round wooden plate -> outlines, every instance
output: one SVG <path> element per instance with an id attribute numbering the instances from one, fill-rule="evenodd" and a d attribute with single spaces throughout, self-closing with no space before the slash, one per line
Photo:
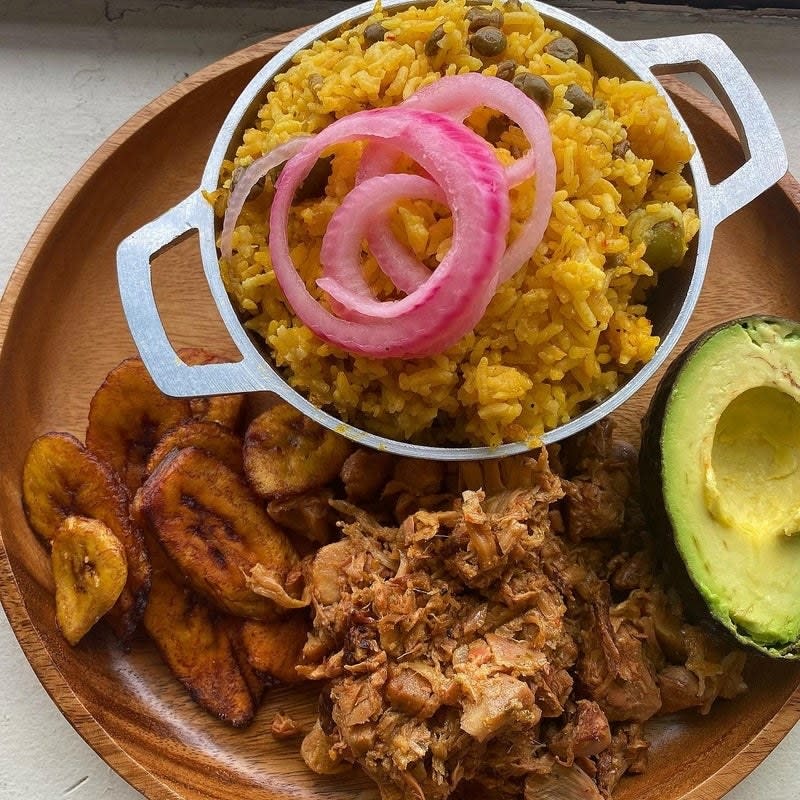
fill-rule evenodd
<path id="1" fill-rule="evenodd" d="M 193 704 L 146 641 L 136 642 L 130 654 L 123 654 L 107 632 L 96 629 L 76 649 L 69 648 L 55 628 L 49 561 L 26 523 L 20 501 L 20 476 L 24 456 L 35 435 L 58 429 L 84 436 L 89 399 L 111 366 L 134 352 L 116 290 L 115 248 L 125 236 L 176 203 L 197 186 L 210 145 L 232 101 L 267 58 L 296 35 L 291 32 L 232 55 L 176 86 L 137 114 L 96 152 L 60 195 L 35 232 L 10 281 L 0 306 L 0 586 L 3 605 L 22 647 L 46 689 L 71 723 L 106 762 L 151 800 L 239 800 L 243 798 L 378 798 L 372 784 L 357 773 L 325 780 L 304 769 L 295 743 L 276 743 L 266 731 L 279 708 L 307 722 L 314 718 L 314 692 L 273 690 L 251 728 L 236 732 L 208 717 Z M 747 674 L 750 691 L 735 701 L 719 703 L 708 716 L 683 715 L 655 720 L 648 727 L 653 744 L 649 771 L 643 776 L 625 779 L 615 797 L 645 800 L 715 800 L 751 771 L 800 717 L 800 666 L 752 657 Z M 683 343 L 720 320 L 761 311 L 800 319 L 800 272 L 795 268 L 800 244 L 800 187 L 789 176 L 717 230 L 705 291 Z M 157 295 L 173 344 L 202 345 L 230 352 L 227 335 L 215 316 L 191 239 L 156 259 L 154 267 Z M 725 113 L 683 84 L 666 79 L 705 156 L 713 180 L 730 173 L 743 157 Z M 652 384 L 616 415 L 623 432 L 635 439 Z"/>

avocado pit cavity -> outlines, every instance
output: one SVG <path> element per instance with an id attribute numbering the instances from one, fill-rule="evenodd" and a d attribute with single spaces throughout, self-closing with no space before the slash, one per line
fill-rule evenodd
<path id="1" fill-rule="evenodd" d="M 743 534 L 761 539 L 784 535 L 795 535 L 800 529 L 800 403 L 793 397 L 777 388 L 762 386 L 749 389 L 736 397 L 721 414 L 715 430 L 709 458 L 705 459 L 705 494 L 708 510 L 720 523 Z"/>

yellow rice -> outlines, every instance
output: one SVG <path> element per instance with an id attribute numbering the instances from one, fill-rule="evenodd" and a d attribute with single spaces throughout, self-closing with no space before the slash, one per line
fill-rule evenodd
<path id="1" fill-rule="evenodd" d="M 226 288 L 292 386 L 322 407 L 363 428 L 400 440 L 485 444 L 534 439 L 615 390 L 622 377 L 637 370 L 652 357 L 658 342 L 646 313 L 646 293 L 657 279 L 643 258 L 644 244 L 632 248 L 624 232 L 628 213 L 646 202 L 673 202 L 682 211 L 688 239 L 698 231 L 690 187 L 680 174 L 693 150 L 652 85 L 595 74 L 590 58 L 565 63 L 542 51 L 557 36 L 529 6 L 505 13 L 506 50 L 499 57 L 479 59 L 469 53 L 465 0 L 441 0 L 431 7 L 387 15 L 378 7 L 366 22 L 297 55 L 292 66 L 277 78 L 254 127 L 246 131 L 234 162 L 225 162 L 219 190 L 210 196 L 219 216 L 223 215 L 233 172 L 300 132 L 316 133 L 337 118 L 364 108 L 396 104 L 441 75 L 473 71 L 494 75 L 498 62 L 512 58 L 529 71 L 545 76 L 555 93 L 548 112 L 558 173 L 551 220 L 542 243 L 526 266 L 499 288 L 477 328 L 443 354 L 428 358 L 375 360 L 351 356 L 319 340 L 287 306 L 271 269 L 267 220 L 271 190 L 247 204 L 233 234 L 233 259 L 220 262 Z M 314 284 L 320 273 L 319 250 L 328 219 L 353 185 L 362 147 L 358 142 L 335 147 L 332 173 L 323 198 L 295 205 L 289 221 L 293 260 L 314 296 L 324 297 Z M 452 225 L 447 209 L 411 199 L 400 204 L 391 221 L 396 235 L 433 268 L 448 249 Z M 535 179 L 512 190 L 511 240 L 533 204 Z M 511 125 L 496 144 L 497 157 L 506 164 L 529 146 L 519 129 Z M 596 108 L 583 118 L 573 115 L 563 93 L 574 82 L 594 96 Z M 393 288 L 367 252 L 364 269 L 377 295 L 390 298 Z M 379 20 L 388 31 L 387 40 L 365 47 L 364 26 Z M 439 24 L 445 26 L 441 52 L 430 59 L 423 50 L 427 38 Z M 493 113 L 479 108 L 468 122 L 478 133 L 485 134 Z M 621 158 L 611 151 L 626 135 L 632 148 Z"/>

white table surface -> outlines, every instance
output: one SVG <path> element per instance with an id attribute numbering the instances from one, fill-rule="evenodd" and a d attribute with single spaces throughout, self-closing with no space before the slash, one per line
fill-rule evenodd
<path id="1" fill-rule="evenodd" d="M 0 182 L 7 189 L 0 203 L 0 287 L 1 291 L 32 231 L 61 188 L 104 139 L 138 109 L 186 75 L 242 47 L 280 31 L 316 21 L 349 5 L 335 0 L 313 0 L 308 2 L 225 0 L 155 2 L 146 0 L 0 0 Z M 70 726 L 42 688 L 23 655 L 4 614 L 0 614 L 0 800 L 100 800 L 141 800 L 141 795 L 110 770 Z M 800 71 L 800 16 L 779 12 L 764 13 L 692 11 L 588 1 L 566 0 L 558 4 L 569 7 L 621 40 L 708 30 L 724 38 L 750 70 L 772 108 L 785 139 L 793 173 L 800 173 L 800 94 L 796 85 Z M 726 800 L 794 800 L 800 796 L 800 726 L 796 727 L 754 773 L 726 796 Z"/>

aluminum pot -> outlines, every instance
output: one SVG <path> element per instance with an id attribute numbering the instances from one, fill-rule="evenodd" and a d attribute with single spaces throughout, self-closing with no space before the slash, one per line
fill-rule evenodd
<path id="1" fill-rule="evenodd" d="M 432 447 L 386 438 L 361 430 L 316 407 L 286 383 L 245 328 L 225 290 L 219 271 L 215 214 L 202 192 L 216 190 L 223 159 L 232 157 L 246 127 L 252 123 L 276 76 L 289 66 L 294 55 L 317 40 L 336 36 L 343 26 L 357 24 L 373 12 L 375 3 L 371 0 L 332 17 L 307 31 L 272 58 L 256 75 L 234 103 L 211 150 L 199 188 L 180 203 L 127 238 L 118 247 L 117 262 L 120 293 L 130 330 L 143 360 L 158 387 L 168 395 L 181 397 L 246 392 L 272 391 L 317 422 L 361 444 L 407 456 L 443 460 L 496 458 L 529 450 L 525 441 L 492 447 Z M 611 395 L 542 437 L 543 443 L 551 443 L 577 433 L 614 411 L 648 381 L 673 350 L 698 301 L 708 262 L 714 228 L 781 178 L 789 166 L 778 128 L 762 96 L 743 65 L 723 41 L 710 33 L 636 41 L 617 41 L 565 11 L 537 2 L 532 3 L 548 25 L 573 38 L 602 74 L 645 80 L 655 85 L 691 139 L 690 131 L 655 76 L 662 73 L 695 72 L 703 76 L 724 104 L 737 126 L 748 161 L 725 180 L 712 186 L 698 150 L 688 165 L 701 227 L 687 259 L 694 261 L 691 269 L 674 270 L 648 306 L 655 333 L 662 338 L 654 357 Z M 152 287 L 151 258 L 197 229 L 205 275 L 220 314 L 242 358 L 234 363 L 189 366 L 183 363 L 170 345 L 156 307 Z M 383 10 L 402 10 L 413 5 L 407 0 L 383 0 Z"/>

